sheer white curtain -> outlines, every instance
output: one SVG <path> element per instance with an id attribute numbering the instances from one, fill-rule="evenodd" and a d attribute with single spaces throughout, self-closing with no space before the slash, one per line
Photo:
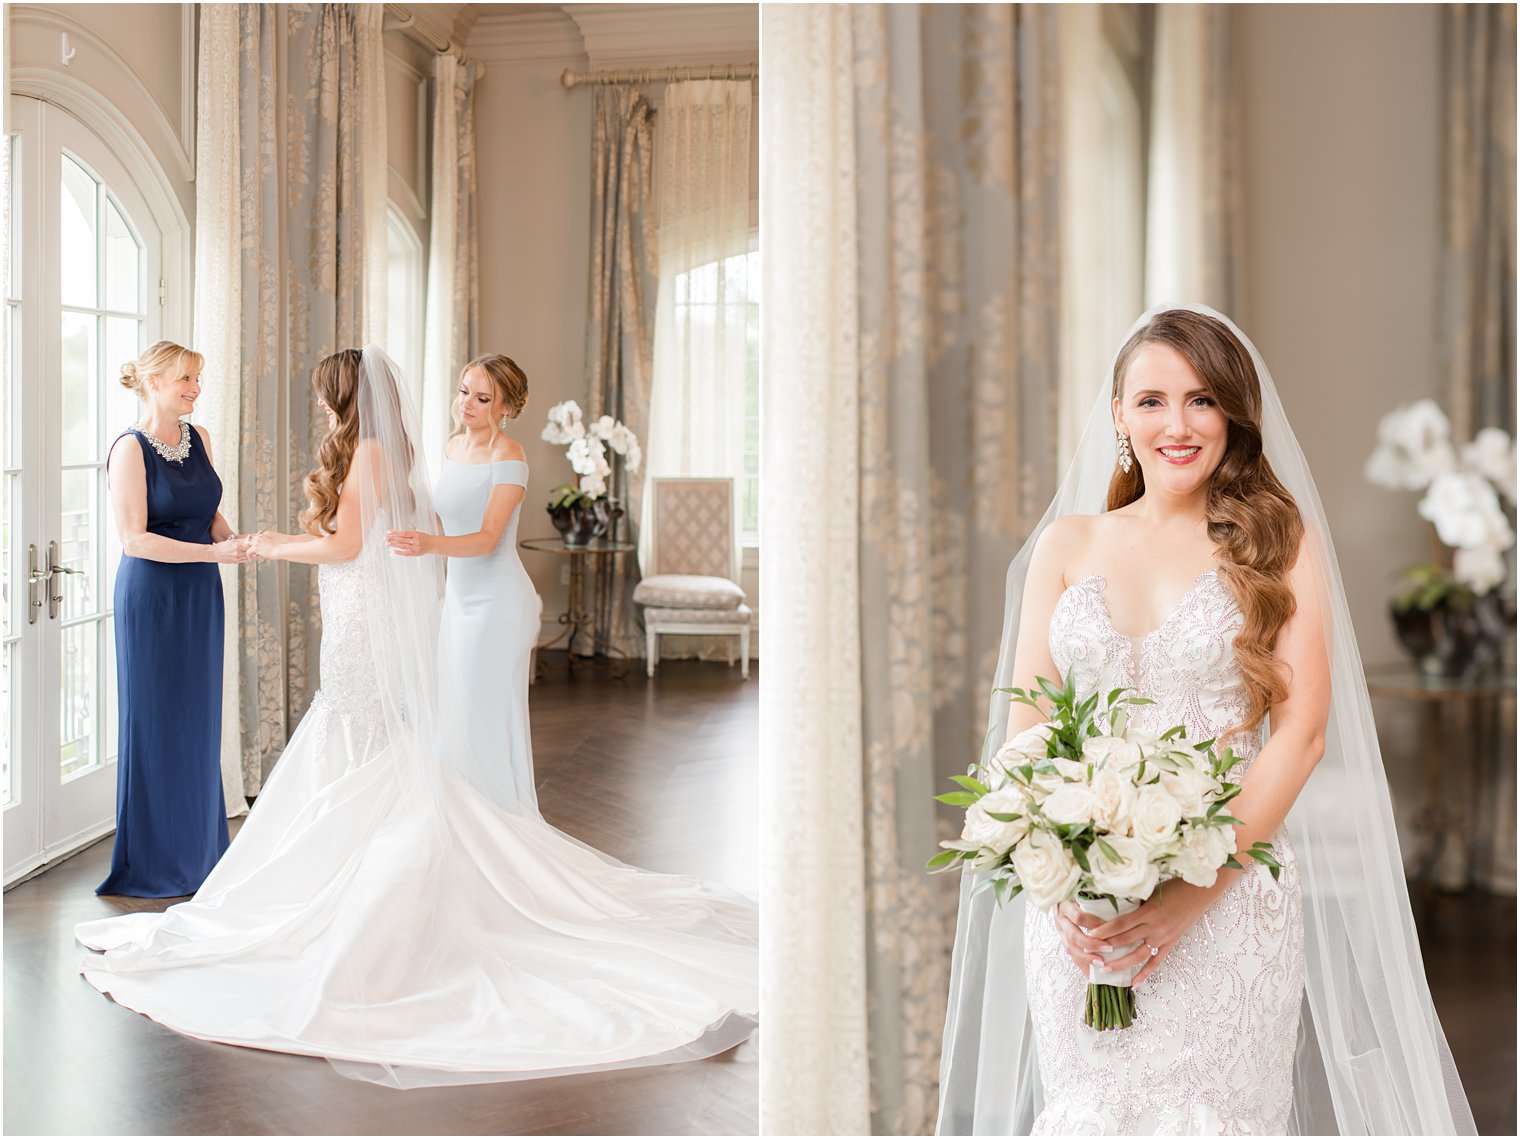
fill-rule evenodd
<path id="1" fill-rule="evenodd" d="M 1147 219 L 1145 305 L 1183 300 L 1206 303 L 1221 311 L 1234 312 L 1237 295 L 1235 262 L 1240 248 L 1240 173 L 1238 113 L 1230 75 L 1230 14 L 1224 4 L 1161 4 L 1155 8 L 1155 41 L 1153 49 Z"/>
<path id="2" fill-rule="evenodd" d="M 205 356 L 212 396 L 199 409 L 217 457 L 225 505 L 240 502 L 240 410 L 242 273 L 238 50 L 241 18 L 235 4 L 211 4 L 201 11 L 197 84 L 197 199 L 193 314 L 195 348 Z M 220 566 L 225 602 L 221 768 L 229 818 L 247 812 L 243 775 L 242 734 L 238 714 L 242 655 L 238 566 Z M 233 524 L 246 530 L 249 522 L 228 509 Z"/>
<path id="3" fill-rule="evenodd" d="M 750 81 L 701 80 L 668 84 L 658 119 L 658 230 L 659 270 L 646 477 L 742 477 L 747 318 L 752 98 Z M 652 496 L 644 496 L 640 562 L 647 567 L 648 513 Z"/>
<path id="4" fill-rule="evenodd" d="M 450 53 L 436 57 L 431 173 L 430 236 L 425 309 L 422 416 L 422 428 L 431 462 L 441 466 L 443 440 L 447 432 L 453 381 L 459 369 L 473 356 L 477 331 L 478 301 L 478 266 L 475 239 L 475 165 L 472 106 L 475 63 Z"/>
<path id="5" fill-rule="evenodd" d="M 770 829 L 762 854 L 761 996 L 767 1041 L 761 1053 L 762 1134 L 869 1134 L 871 1124 L 867 1038 L 864 803 L 856 792 L 864 780 L 861 696 L 859 467 L 860 366 L 852 15 L 849 6 L 766 4 L 761 9 L 762 54 L 767 66 L 761 103 L 767 137 L 788 145 L 769 145 L 762 169 L 761 209 L 766 248 L 762 357 L 770 360 L 764 396 L 768 407 L 784 409 L 791 431 L 762 433 L 763 502 L 760 523 L 762 547 L 786 553 L 761 560 L 761 590 L 767 605 L 766 678 L 760 689 L 760 755 L 788 762 L 761 764 L 761 812 Z"/>

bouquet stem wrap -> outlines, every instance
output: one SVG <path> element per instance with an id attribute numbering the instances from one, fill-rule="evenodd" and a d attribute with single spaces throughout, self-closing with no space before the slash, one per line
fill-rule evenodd
<path id="1" fill-rule="evenodd" d="M 1134 997 L 1132 983 L 1141 966 L 1133 966 L 1116 970 L 1108 970 L 1096 965 L 1090 965 L 1088 990 L 1084 1007 L 1084 1023 L 1097 1031 L 1129 1027 L 1134 1021 Z M 1106 898 L 1092 900 L 1077 897 L 1076 903 L 1086 913 L 1107 920 L 1135 911 L 1141 903 L 1132 899 L 1121 899 L 1116 906 Z M 1098 951 L 1105 960 L 1113 960 L 1134 950 L 1142 943 L 1137 940 L 1127 945 Z"/>

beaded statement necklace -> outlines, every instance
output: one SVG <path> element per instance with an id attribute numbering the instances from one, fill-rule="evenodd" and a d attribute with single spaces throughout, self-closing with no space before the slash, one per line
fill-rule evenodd
<path id="1" fill-rule="evenodd" d="M 177 445 L 168 445 L 153 434 L 140 426 L 131 428 L 148 441 L 156 453 L 165 460 L 172 463 L 182 464 L 189 454 L 190 448 L 191 428 L 187 421 L 181 420 L 179 424 L 180 428 L 180 439 Z"/>

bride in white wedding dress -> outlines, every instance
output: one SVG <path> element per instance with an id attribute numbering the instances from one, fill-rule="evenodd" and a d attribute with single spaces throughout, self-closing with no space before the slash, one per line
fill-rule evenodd
<path id="1" fill-rule="evenodd" d="M 321 687 L 236 839 L 193 899 L 159 914 L 132 914 L 81 924 L 76 937 L 102 954 L 84 959 L 83 976 L 120 1003 L 192 1037 L 330 1059 L 343 1074 L 401 1087 L 536 1077 L 708 1056 L 738 1044 L 753 1031 L 757 1006 L 755 907 L 734 891 L 694 878 L 652 874 L 619 864 L 547 825 L 525 796 L 499 806 L 504 784 L 485 777 L 455 700 L 441 716 L 438 692 L 463 690 L 481 704 L 516 704 L 526 714 L 525 667 L 515 643 L 465 677 L 446 674 L 455 652 L 440 643 L 440 562 L 388 553 L 385 530 L 437 534 L 416 428 L 393 366 L 379 349 L 341 351 L 318 365 L 312 380 L 331 424 L 307 488 L 306 536 L 260 535 L 258 556 L 318 564 L 322 614 Z"/>
<path id="2" fill-rule="evenodd" d="M 1133 709 L 1133 723 L 1158 733 L 1180 723 L 1195 740 L 1216 739 L 1235 751 L 1237 850 L 1270 839 L 1283 868 L 1277 881 L 1260 865 L 1223 871 L 1210 889 L 1170 880 L 1136 911 L 1104 923 L 1067 903 L 1046 914 L 1017 900 L 1000 909 L 965 876 L 942 1061 L 941 1134 L 1445 1134 L 1474 1132 L 1472 1119 L 1424 981 L 1366 692 L 1322 509 L 1265 367 L 1240 331 L 1213 310 L 1194 306 L 1155 310 L 1140 319 L 1121 349 L 1058 498 L 1009 571 L 1009 603 L 996 687 L 1033 688 L 1036 676 L 1074 680 L 1079 696 L 1126 687 L 1153 702 Z M 1111 968 L 1137 966 L 1134 1025 L 1101 1033 L 1083 1025 L 1080 1008 L 1098 949 L 1133 945 Z M 1039 721 L 1035 710 L 993 700 L 992 746 Z"/>

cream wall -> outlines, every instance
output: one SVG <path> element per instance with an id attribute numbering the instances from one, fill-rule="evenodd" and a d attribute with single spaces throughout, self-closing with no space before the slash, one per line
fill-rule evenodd
<path id="1" fill-rule="evenodd" d="M 1361 474 L 1383 412 L 1422 395 L 1444 399 L 1436 368 L 1440 223 L 1439 33 L 1436 10 L 1430 5 L 1242 5 L 1234 8 L 1234 46 L 1243 113 L 1245 241 L 1243 294 L 1238 319 L 1266 358 L 1314 473 L 1331 525 L 1364 662 L 1370 665 L 1404 661 L 1386 612 L 1399 569 L 1428 555 L 1428 529 L 1415 512 L 1415 496 L 1371 487 Z M 1416 805 L 1419 785 L 1409 745 L 1416 726 L 1408 710 L 1375 705 L 1399 815 Z"/>
<path id="2" fill-rule="evenodd" d="M 547 408 L 566 398 L 586 403 L 585 344 L 590 247 L 592 87 L 582 85 L 568 91 L 559 82 L 562 71 L 754 61 L 758 47 L 758 19 L 754 5 L 731 6 L 724 12 L 711 5 L 578 5 L 513 14 L 491 4 L 473 25 L 465 50 L 486 67 L 476 91 L 475 120 L 479 185 L 480 349 L 510 354 L 529 374 L 530 398 L 516 435 L 525 448 L 533 476 L 519 529 L 522 537 L 555 534 L 545 511 L 549 490 L 572 477 L 562 449 L 538 438 Z M 546 635 L 559 630 L 554 618 L 565 606 L 564 559 L 528 553 L 523 559 L 544 602 Z M 755 551 L 748 551 L 741 582 L 759 619 L 758 569 Z M 664 84 L 652 83 L 643 88 L 657 114 Z M 734 41 L 744 36 L 737 13 L 748 9 L 751 47 Z M 752 150 L 753 176 L 758 187 L 758 160 Z"/>

